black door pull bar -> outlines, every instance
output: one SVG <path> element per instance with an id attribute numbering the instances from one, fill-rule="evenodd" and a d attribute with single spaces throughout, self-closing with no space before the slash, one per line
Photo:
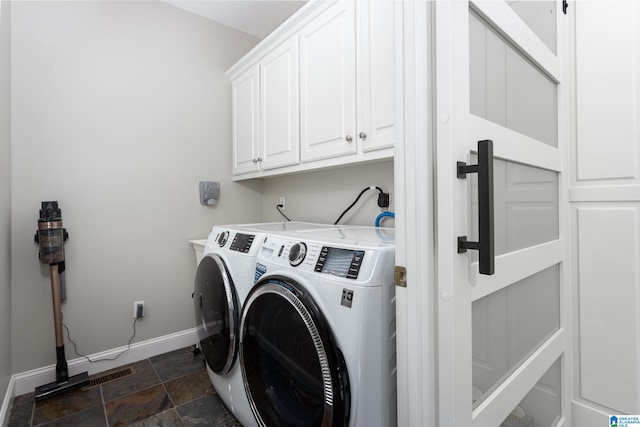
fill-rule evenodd
<path id="1" fill-rule="evenodd" d="M 467 236 L 458 236 L 458 253 L 464 253 L 469 249 L 479 251 L 479 273 L 485 275 L 493 275 L 495 270 L 494 225 L 494 197 L 493 174 L 493 144 L 492 140 L 483 140 L 478 142 L 478 165 L 468 165 L 463 162 L 457 162 L 457 177 L 461 179 L 465 179 L 468 173 L 478 173 L 478 185 L 479 237 L 478 242 L 467 241 Z"/>

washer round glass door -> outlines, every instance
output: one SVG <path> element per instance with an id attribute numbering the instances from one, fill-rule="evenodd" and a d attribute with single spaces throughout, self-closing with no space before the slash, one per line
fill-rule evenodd
<path id="1" fill-rule="evenodd" d="M 290 279 L 282 277 L 271 277 L 258 282 L 246 299 L 240 327 L 241 344 L 240 355 L 244 384 L 251 407 L 258 424 L 265 426 L 348 426 L 350 408 L 350 395 L 348 375 L 343 355 L 334 343 L 331 332 L 326 321 L 313 300 L 301 286 Z"/>
<path id="2" fill-rule="evenodd" d="M 237 294 L 229 272 L 222 258 L 216 254 L 209 254 L 202 259 L 196 272 L 194 299 L 196 324 L 201 349 L 208 365 L 215 374 L 224 375 L 230 371 L 236 358 L 238 347 L 239 310 Z"/>

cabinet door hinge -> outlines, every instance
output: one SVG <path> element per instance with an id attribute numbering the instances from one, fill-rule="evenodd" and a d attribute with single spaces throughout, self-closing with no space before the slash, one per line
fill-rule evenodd
<path id="1" fill-rule="evenodd" d="M 400 266 L 395 266 L 394 271 L 394 282 L 396 286 L 403 287 L 407 288 L 406 273 L 406 267 Z"/>
<path id="2" fill-rule="evenodd" d="M 563 12 L 565 15 L 567 14 L 567 10 L 569 5 L 568 4 L 568 0 L 563 0 L 562 3 L 562 8 Z"/>

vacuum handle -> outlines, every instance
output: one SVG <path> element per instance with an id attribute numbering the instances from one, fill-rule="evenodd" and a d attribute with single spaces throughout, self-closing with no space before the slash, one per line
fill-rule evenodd
<path id="1" fill-rule="evenodd" d="M 62 321 L 61 298 L 61 293 L 60 278 L 58 264 L 50 264 L 51 283 L 53 307 L 54 323 L 56 347 L 62 347 L 64 344 L 64 340 L 62 330 Z"/>

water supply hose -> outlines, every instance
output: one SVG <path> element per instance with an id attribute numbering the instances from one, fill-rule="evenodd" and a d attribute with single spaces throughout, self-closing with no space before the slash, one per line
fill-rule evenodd
<path id="1" fill-rule="evenodd" d="M 375 227 L 380 227 L 380 223 L 383 218 L 388 217 L 395 218 L 395 214 L 394 213 L 389 211 L 386 211 L 381 213 L 376 217 L 375 222 Z"/>

